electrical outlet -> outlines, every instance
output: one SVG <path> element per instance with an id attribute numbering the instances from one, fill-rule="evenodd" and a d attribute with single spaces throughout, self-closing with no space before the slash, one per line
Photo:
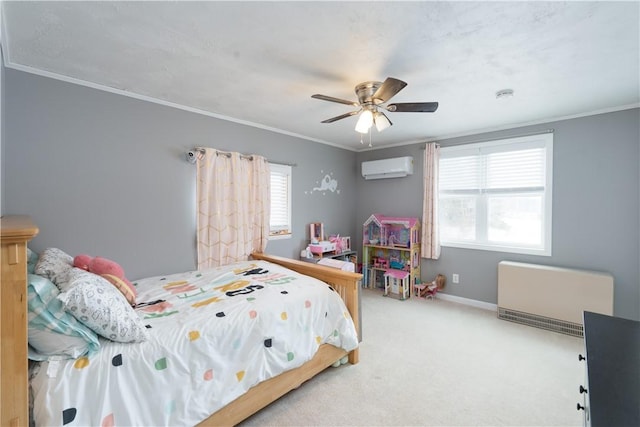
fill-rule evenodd
<path id="1" fill-rule="evenodd" d="M 452 276 L 452 280 L 454 284 L 458 284 L 459 282 L 459 274 L 453 274 Z"/>

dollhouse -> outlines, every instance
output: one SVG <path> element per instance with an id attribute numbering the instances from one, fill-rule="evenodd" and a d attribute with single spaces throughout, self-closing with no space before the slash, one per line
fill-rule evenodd
<path id="1" fill-rule="evenodd" d="M 420 223 L 418 218 L 396 217 L 385 216 L 380 214 L 372 214 L 363 225 L 363 285 L 370 288 L 384 288 L 384 295 L 405 299 L 411 296 L 411 286 L 420 282 Z"/>

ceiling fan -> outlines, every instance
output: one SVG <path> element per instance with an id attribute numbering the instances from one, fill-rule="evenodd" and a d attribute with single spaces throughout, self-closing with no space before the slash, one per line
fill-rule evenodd
<path id="1" fill-rule="evenodd" d="M 383 105 L 404 88 L 408 84 L 398 79 L 388 77 L 384 82 L 370 81 L 358 84 L 355 88 L 355 92 L 358 98 L 358 102 L 341 99 L 319 94 L 312 95 L 312 98 L 359 107 L 359 109 L 322 121 L 322 123 L 331 123 L 352 116 L 360 114 L 355 130 L 361 133 L 367 133 L 374 124 L 379 133 L 391 126 L 391 122 L 381 109 L 390 112 L 435 112 L 438 107 L 438 102 L 398 103 Z"/>

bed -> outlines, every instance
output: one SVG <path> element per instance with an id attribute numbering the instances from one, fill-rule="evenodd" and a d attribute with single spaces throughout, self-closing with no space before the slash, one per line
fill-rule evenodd
<path id="1" fill-rule="evenodd" d="M 151 335 L 163 336 L 163 325 L 177 325 L 183 336 L 182 347 L 193 347 L 195 353 L 215 355 L 213 362 L 195 362 L 198 369 L 169 355 L 145 353 L 142 348 L 157 348 L 153 338 L 137 344 L 114 343 L 101 338 L 101 349 L 85 357 L 71 360 L 47 361 L 37 364 L 32 373 L 35 424 L 81 425 L 86 424 L 98 425 L 150 424 L 159 425 L 235 425 L 325 369 L 346 359 L 353 364 L 358 363 L 358 291 L 361 275 L 336 269 L 264 254 L 253 254 L 250 260 L 242 264 L 220 268 L 214 278 L 193 272 L 138 281 L 138 300 L 148 303 L 136 310 Z M 229 334 L 226 342 L 221 338 L 213 338 L 213 350 L 205 345 L 196 348 L 194 342 L 205 343 L 208 332 L 192 325 L 208 311 L 211 317 L 208 323 L 231 321 L 240 312 L 241 322 L 252 324 L 261 317 L 269 319 L 278 328 L 272 334 L 250 327 L 246 335 L 257 335 L 262 344 L 260 350 L 249 350 L 241 333 Z M 94 377 L 109 377 L 117 382 L 137 375 L 145 380 L 122 386 L 121 393 L 102 391 L 91 393 L 77 391 L 88 384 L 91 391 Z M 259 362 L 237 362 L 252 369 L 227 368 L 220 352 L 245 357 L 257 353 Z M 137 359 L 143 360 L 143 365 L 162 373 L 164 382 L 154 383 L 145 388 L 140 385 L 151 377 L 132 361 Z M 291 324 L 292 329 L 300 329 L 305 337 L 289 342 L 279 337 L 283 324 Z M 181 383 L 196 385 L 178 392 L 178 397 L 169 393 Z M 300 275 L 310 276 L 327 283 L 312 282 L 303 286 Z M 172 367 L 184 377 L 182 381 L 165 375 Z M 269 353 L 275 351 L 280 370 L 269 364 Z M 178 296 L 189 300 L 189 308 L 185 309 L 176 302 Z M 162 413 L 145 418 L 140 408 Z M 200 395 L 223 395 L 222 398 L 198 400 Z M 155 397 L 154 405 L 141 401 L 143 395 Z M 277 315 L 266 315 L 265 308 L 276 306 Z M 235 299 L 244 301 L 238 308 L 226 304 Z M 71 380 L 71 389 L 60 380 L 66 376 Z M 132 354 L 123 353 L 123 347 L 136 348 Z M 228 385 L 229 377 L 244 385 Z M 154 287 L 150 283 L 159 279 L 163 285 Z M 337 306 L 329 300 L 336 299 L 341 303 Z M 3 344 L 8 332 L 3 328 Z M 298 317 L 296 310 L 303 312 L 303 318 Z M 322 317 L 318 324 L 311 318 Z M 299 297 L 301 302 L 288 305 Z M 20 381 L 13 386 L 22 388 Z M 322 300 L 328 293 L 329 301 Z M 311 288 L 316 290 L 304 296 Z M 92 411 L 82 411 L 90 406 Z M 163 395 L 166 390 L 170 398 Z"/>

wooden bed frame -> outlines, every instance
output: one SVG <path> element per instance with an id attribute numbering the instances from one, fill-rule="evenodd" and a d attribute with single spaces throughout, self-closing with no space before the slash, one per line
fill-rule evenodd
<path id="1" fill-rule="evenodd" d="M 28 216 L 6 216 L 1 219 L 2 272 L 0 286 L 0 325 L 2 345 L 0 350 L 0 426 L 21 426 L 29 424 L 28 404 L 27 355 L 27 259 L 26 250 L 27 244 L 39 231 Z M 351 364 L 358 364 L 358 348 L 348 353 L 343 350 L 328 344 L 323 344 L 312 359 L 301 366 L 256 385 L 247 392 L 203 421 L 199 426 L 218 426 L 235 425 L 279 398 L 346 356 Z M 269 261 L 329 283 L 343 299 L 359 332 L 359 320 L 358 295 L 362 275 L 305 262 L 261 253 L 254 253 L 252 259 Z"/>
<path id="2" fill-rule="evenodd" d="M 1 338 L 0 355 L 0 426 L 25 426 L 29 424 L 28 403 L 28 353 L 27 284 L 27 243 L 38 233 L 38 229 L 27 216 L 5 216 L 0 219 L 1 240 L 0 323 Z"/>
<path id="3" fill-rule="evenodd" d="M 199 426 L 228 426 L 236 424 L 252 415 L 295 388 L 347 355 L 345 351 L 328 344 L 323 344 L 319 349 L 315 356 L 309 361 L 297 368 L 286 372 L 259 384 L 250 389 L 244 394 L 203 421 Z M 315 264 L 262 253 L 254 253 L 251 257 L 257 260 L 263 260 L 275 263 L 300 273 L 317 278 L 330 284 L 341 296 L 351 315 L 357 330 L 359 331 L 359 316 L 358 295 L 362 274 L 347 272 L 336 269 Z M 348 359 L 351 364 L 357 364 L 359 360 L 359 350 L 355 349 L 348 354 Z"/>

